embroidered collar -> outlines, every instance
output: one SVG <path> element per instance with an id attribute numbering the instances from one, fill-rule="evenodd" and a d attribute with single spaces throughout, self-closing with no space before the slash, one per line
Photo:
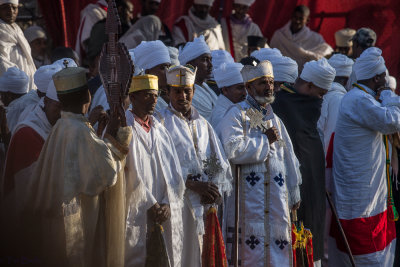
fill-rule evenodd
<path id="1" fill-rule="evenodd" d="M 362 84 L 360 84 L 354 83 L 353 86 L 369 94 L 375 98 L 377 97 L 376 91 L 375 93 L 373 90 L 366 86 Z"/>
<path id="2" fill-rule="evenodd" d="M 150 116 L 147 117 L 147 120 L 143 120 L 134 114 L 135 113 L 131 110 L 132 113 L 134 117 L 134 120 L 141 125 L 141 126 L 148 134 L 151 129 L 151 123 Z"/>
<path id="3" fill-rule="evenodd" d="M 260 105 L 254 98 L 249 95 L 248 94 L 246 99 L 249 105 L 261 112 L 264 116 L 268 114 L 268 108 L 265 108 Z M 270 106 L 269 104 L 267 107 Z"/>

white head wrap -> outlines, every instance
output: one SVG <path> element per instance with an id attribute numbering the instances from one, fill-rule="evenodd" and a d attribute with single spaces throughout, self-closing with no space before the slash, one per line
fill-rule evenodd
<path id="1" fill-rule="evenodd" d="M 244 66 L 241 71 L 244 83 L 251 82 L 262 77 L 269 77 L 274 78 L 273 72 L 273 68 L 271 62 L 267 60 L 260 62 L 257 66 L 247 65 Z"/>
<path id="2" fill-rule="evenodd" d="M 298 76 L 298 66 L 296 62 L 292 59 L 288 57 L 282 56 L 274 56 L 269 58 L 272 64 L 273 68 L 274 76 L 274 80 L 277 81 L 282 82 L 295 83 L 296 80 Z"/>
<path id="3" fill-rule="evenodd" d="M 54 82 L 52 79 L 51 81 L 48 85 L 48 87 L 46 93 L 46 97 L 55 101 L 56 101 L 60 102 L 59 101 L 57 94 L 56 88 L 54 84 Z"/>
<path id="4" fill-rule="evenodd" d="M 329 64 L 334 68 L 336 72 L 336 76 L 345 77 L 350 77 L 350 76 L 352 72 L 352 67 L 354 63 L 354 61 L 346 56 L 342 54 L 334 54 L 328 61 Z"/>
<path id="5" fill-rule="evenodd" d="M 9 4 L 18 5 L 19 3 L 19 1 L 17 0 L 0 0 L 0 5 L 5 4 Z"/>
<path id="6" fill-rule="evenodd" d="M 336 71 L 333 67 L 329 65 L 328 61 L 324 58 L 317 61 L 314 60 L 306 63 L 300 76 L 304 81 L 311 82 L 316 86 L 326 90 L 329 90 L 334 79 L 336 75 Z"/>
<path id="7" fill-rule="evenodd" d="M 371 47 L 363 51 L 359 58 L 357 58 L 353 68 L 357 79 L 356 81 L 369 79 L 373 77 L 386 71 L 386 68 L 384 58 L 381 56 L 382 52 L 379 48 Z"/>
<path id="8" fill-rule="evenodd" d="M 255 1 L 256 0 L 234 0 L 234 4 L 236 4 L 245 5 L 250 7 Z"/>
<path id="9" fill-rule="evenodd" d="M 222 65 L 218 68 L 213 70 L 214 78 L 219 88 L 228 87 L 237 84 L 243 84 L 243 78 L 240 71 L 242 70 L 243 66 L 242 64 L 238 63 L 230 62 L 232 63 L 222 63 Z"/>
<path id="10" fill-rule="evenodd" d="M 78 67 L 76 63 L 73 59 L 69 58 L 63 58 L 61 59 L 60 59 L 54 62 L 52 65 L 57 65 L 61 67 L 61 68 L 65 68 L 64 63 L 64 61 L 67 61 L 68 63 L 67 67 Z"/>
<path id="11" fill-rule="evenodd" d="M 217 69 L 218 68 L 224 63 L 234 63 L 234 59 L 232 58 L 231 54 L 224 50 L 215 50 L 211 51 L 213 69 Z"/>
<path id="12" fill-rule="evenodd" d="M 29 88 L 28 89 L 29 83 L 29 78 L 25 72 L 21 70 L 16 67 L 11 67 L 5 72 L 3 74 L 0 78 L 0 92 L 11 92 L 17 94 L 24 94 L 28 92 Z"/>
<path id="13" fill-rule="evenodd" d="M 44 29 L 39 26 L 35 25 L 34 26 L 28 27 L 24 32 L 25 37 L 29 43 L 30 43 L 35 40 L 40 38 L 45 39 L 47 39 L 46 33 L 45 33 Z"/>
<path id="14" fill-rule="evenodd" d="M 137 66 L 136 63 L 134 51 L 134 49 L 129 49 L 128 51 L 132 61 L 134 64 L 134 72 L 133 76 L 137 76 L 141 74 L 142 73 L 144 73 L 144 71 Z"/>
<path id="15" fill-rule="evenodd" d="M 178 58 L 179 54 L 179 50 L 178 49 L 174 47 L 168 46 L 168 49 L 171 61 L 171 64 L 176 66 L 180 65 L 179 59 Z"/>
<path id="16" fill-rule="evenodd" d="M 34 82 L 40 92 L 45 93 L 46 93 L 48 87 L 53 75 L 54 74 L 62 69 L 62 67 L 58 64 L 54 64 L 50 65 L 46 65 L 42 66 L 38 69 L 37 70 L 34 75 Z"/>
<path id="17" fill-rule="evenodd" d="M 214 1 L 215 0 L 194 0 L 194 4 L 203 5 L 212 6 Z"/>
<path id="18" fill-rule="evenodd" d="M 203 34 L 199 37 L 194 39 L 193 42 L 189 42 L 180 50 L 179 55 L 179 60 L 182 65 L 186 64 L 190 61 L 204 54 L 211 54 L 210 48 L 209 47 L 205 41 Z"/>
<path id="19" fill-rule="evenodd" d="M 154 41 L 144 41 L 138 46 L 133 50 L 135 55 L 135 62 L 138 67 L 144 70 L 150 69 L 158 65 L 167 63 L 171 63 L 171 60 L 169 54 L 168 48 L 159 40 Z"/>
<path id="20" fill-rule="evenodd" d="M 256 50 L 251 53 L 251 57 L 252 56 L 258 59 L 259 61 L 270 60 L 270 57 L 275 56 L 282 56 L 282 55 L 279 49 L 275 48 L 261 48 L 260 50 Z"/>
<path id="21" fill-rule="evenodd" d="M 392 89 L 393 90 L 395 90 L 397 86 L 397 82 L 395 78 L 396 77 L 390 76 L 386 76 L 386 86 Z"/>

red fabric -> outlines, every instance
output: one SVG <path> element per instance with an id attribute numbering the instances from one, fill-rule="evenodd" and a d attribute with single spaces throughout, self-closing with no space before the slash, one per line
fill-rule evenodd
<path id="1" fill-rule="evenodd" d="M 386 211 L 371 217 L 346 220 L 340 219 L 340 223 L 341 223 L 353 255 L 360 255 L 372 253 L 380 251 L 386 248 L 396 237 L 395 222 L 388 220 L 388 214 L 386 209 Z M 331 224 L 330 235 L 336 239 L 336 243 L 339 250 L 346 252 L 346 248 L 342 239 L 340 233 L 336 220 L 332 216 Z"/>
<path id="2" fill-rule="evenodd" d="M 335 133 L 333 132 L 331 136 L 327 152 L 326 159 L 327 164 L 326 168 L 332 168 L 333 164 L 333 151 L 334 137 Z"/>
<path id="3" fill-rule="evenodd" d="M 334 1 L 328 0 L 313 1 L 309 0 L 288 0 L 283 2 L 277 0 L 273 1 L 257 1 L 251 8 L 249 12 L 254 22 L 258 24 L 266 37 L 270 40 L 274 32 L 288 22 L 295 6 L 299 4 L 304 4 L 310 7 L 311 13 L 310 28 L 319 31 L 331 46 L 335 47 L 334 33 L 344 27 L 350 27 L 356 29 L 363 27 L 370 27 L 376 32 L 378 37 L 377 46 L 382 49 L 390 73 L 400 79 L 400 50 L 397 46 L 400 42 L 400 15 L 400 6 L 397 0 L 338 0 Z M 56 46 L 64 44 L 60 12 L 60 1 L 38 0 L 43 15 L 46 21 L 47 28 Z M 96 0 L 69 0 L 65 8 L 68 36 L 67 44 L 71 47 L 75 48 L 75 41 L 80 21 L 80 12 L 87 4 L 96 2 Z M 194 0 L 169 0 L 161 2 L 158 15 L 171 28 L 179 16 L 186 14 Z M 221 0 L 215 0 L 211 13 L 218 18 L 230 15 L 233 1 Z M 140 12 L 140 0 L 132 0 L 135 14 Z M 222 3 L 223 13 L 218 13 Z M 321 24 L 321 16 L 325 16 Z"/>
<path id="4" fill-rule="evenodd" d="M 29 127 L 23 127 L 16 132 L 12 137 L 10 143 L 7 154 L 6 161 L 4 176 L 4 193 L 6 194 L 10 192 L 14 187 L 14 175 L 19 171 L 23 169 L 28 167 L 37 160 L 39 156 L 44 143 L 43 138 L 35 131 Z"/>
<path id="5" fill-rule="evenodd" d="M 185 38 L 185 40 L 189 40 L 189 35 L 188 30 L 186 26 L 186 23 L 184 19 L 182 19 L 180 20 L 174 25 L 181 29 L 182 32 Z"/>
<path id="6" fill-rule="evenodd" d="M 235 58 L 235 53 L 234 49 L 233 40 L 231 24 L 230 18 L 229 16 L 225 18 L 227 25 L 228 30 L 229 44 L 232 57 Z"/>

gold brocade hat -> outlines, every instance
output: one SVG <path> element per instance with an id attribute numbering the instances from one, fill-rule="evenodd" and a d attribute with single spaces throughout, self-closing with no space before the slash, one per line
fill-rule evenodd
<path id="1" fill-rule="evenodd" d="M 246 65 L 242 68 L 241 73 L 243 78 L 243 82 L 248 83 L 258 79 L 259 78 L 263 77 L 267 77 L 274 78 L 273 72 L 273 68 L 271 62 L 267 60 L 265 60 L 260 62 L 257 66 Z"/>
<path id="2" fill-rule="evenodd" d="M 129 91 L 129 93 L 137 92 L 143 90 L 158 90 L 158 77 L 154 75 L 146 74 L 147 75 L 133 76 L 132 78 L 132 82 Z"/>
<path id="3" fill-rule="evenodd" d="M 181 66 L 173 66 L 168 69 L 166 73 L 167 81 L 168 86 L 179 87 L 193 86 L 195 81 L 197 69 L 190 65 L 183 65 L 185 66 L 179 65 Z"/>
<path id="4" fill-rule="evenodd" d="M 52 76 L 53 81 L 57 91 L 57 94 L 66 94 L 76 92 L 84 89 L 88 89 L 87 81 L 86 76 L 86 69 L 79 67 L 66 67 Z"/>

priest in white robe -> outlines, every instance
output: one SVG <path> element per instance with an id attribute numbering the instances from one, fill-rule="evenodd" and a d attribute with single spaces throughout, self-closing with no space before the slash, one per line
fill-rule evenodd
<path id="1" fill-rule="evenodd" d="M 213 90 L 207 85 L 206 81 L 212 77 L 212 71 L 213 67 L 212 62 L 211 52 L 209 47 L 205 41 L 203 36 L 198 37 L 200 38 L 195 38 L 193 42 L 188 42 L 185 46 L 180 52 L 179 56 L 179 60 L 182 65 L 189 64 L 196 68 L 197 68 L 195 83 L 195 89 L 194 96 L 192 102 L 193 107 L 195 107 L 199 114 L 203 117 L 208 121 L 210 121 L 212 111 L 215 106 L 217 100 L 217 96 Z"/>
<path id="2" fill-rule="evenodd" d="M 333 50 L 330 45 L 326 43 L 323 37 L 319 34 L 309 29 L 306 25 L 309 20 L 310 11 L 307 6 L 300 5 L 295 8 L 291 20 L 286 25 L 275 32 L 271 40 L 270 46 L 279 49 L 284 56 L 288 56 L 296 61 L 300 70 L 302 70 L 304 64 L 309 61 L 313 60 L 317 60 L 331 54 Z"/>
<path id="3" fill-rule="evenodd" d="M 19 0 L 0 0 L 0 8 L 5 11 L 0 13 L 0 75 L 7 71 L 11 67 L 16 67 L 25 72 L 29 78 L 29 91 L 34 87 L 34 83 L 33 76 L 36 70 L 34 62 L 31 55 L 31 48 L 20 27 L 15 22 L 18 12 L 18 8 Z"/>
<path id="4" fill-rule="evenodd" d="M 221 93 L 218 97 L 216 104 L 212 112 L 210 122 L 214 129 L 216 130 L 218 125 L 221 123 L 228 109 L 233 105 L 240 102 L 244 101 L 246 97 L 247 93 L 244 85 L 242 76 L 240 72 L 244 66 L 239 63 L 223 63 L 219 68 L 213 70 L 214 78 L 217 84 L 221 91 Z"/>
<path id="5" fill-rule="evenodd" d="M 159 121 L 168 129 L 176 148 L 186 187 L 183 212 L 183 241 L 182 266 L 200 267 L 203 238 L 205 231 L 204 220 L 207 210 L 211 207 L 220 203 L 222 195 L 229 194 L 232 187 L 231 183 L 232 177 L 229 163 L 219 140 L 210 124 L 203 118 L 191 104 L 192 97 L 195 90 L 194 83 L 196 72 L 190 65 L 173 67 L 167 71 L 167 77 L 168 89 L 170 97 L 170 105 L 160 113 Z"/>
<path id="6" fill-rule="evenodd" d="M 221 19 L 221 24 L 225 45 L 226 50 L 231 53 L 237 63 L 243 58 L 248 56 L 248 36 L 253 36 L 264 37 L 258 25 L 252 21 L 251 17 L 247 13 L 252 5 L 254 4 L 255 0 L 234 0 L 233 7 L 233 11 L 231 15 L 227 17 Z"/>
<path id="7" fill-rule="evenodd" d="M 354 64 L 353 69 L 357 78 L 357 82 L 352 89 L 342 99 L 337 120 L 335 132 L 333 158 L 333 196 L 338 215 L 354 257 L 356 266 L 393 266 L 396 242 L 395 220 L 396 216 L 391 190 L 387 184 L 391 184 L 390 169 L 391 158 L 387 136 L 400 131 L 400 98 L 389 89 L 385 87 L 386 65 L 379 48 L 371 47 L 364 51 Z M 351 266 L 338 230 L 332 221 L 331 236 L 329 250 L 329 266 Z"/>
<path id="8" fill-rule="evenodd" d="M 290 211 L 299 207 L 300 203 L 300 194 L 299 187 L 301 180 L 298 161 L 294 153 L 291 141 L 283 123 L 273 112 L 270 104 L 274 101 L 272 64 L 268 61 L 262 61 L 256 66 L 244 66 L 242 73 L 248 93 L 247 99 L 231 107 L 217 129 L 219 136 L 231 163 L 241 165 L 241 172 L 239 176 L 240 204 L 239 227 L 239 260 L 242 266 L 292 266 L 291 228 Z M 227 241 L 228 259 L 232 259 L 233 253 L 233 243 L 235 199 L 232 195 L 227 201 L 227 224 L 225 237 Z M 229 265 L 233 265 L 232 260 Z"/>
<path id="9" fill-rule="evenodd" d="M 288 57 L 282 56 L 270 56 L 269 59 L 273 66 L 274 78 L 274 91 L 277 92 L 281 90 L 281 86 L 285 86 L 285 84 L 288 86 L 293 86 L 295 82 L 298 77 L 298 66 L 296 62 L 292 59 Z"/>
<path id="10" fill-rule="evenodd" d="M 194 4 L 189 10 L 188 15 L 179 17 L 174 25 L 172 30 L 172 34 L 174 41 L 175 46 L 181 45 L 186 43 L 191 42 L 197 37 L 203 35 L 205 38 L 206 43 L 207 43 L 211 50 L 225 49 L 221 26 L 216 19 L 211 16 L 209 12 L 215 0 L 194 0 Z"/>
<path id="11" fill-rule="evenodd" d="M 132 135 L 130 127 L 120 127 L 120 119 L 111 117 L 103 140 L 98 137 L 84 115 L 87 111 L 90 103 L 90 95 L 87 84 L 85 69 L 72 67 L 64 69 L 53 76 L 58 98 L 62 105 L 61 117 L 54 126 L 45 143 L 30 181 L 30 190 L 26 197 L 27 201 L 21 209 L 22 222 L 27 227 L 22 227 L 25 240 L 21 245 L 24 249 L 27 257 L 34 257 L 40 260 L 42 266 L 124 266 L 125 215 L 125 193 L 124 188 L 125 182 L 120 172 L 124 167 L 124 162 Z"/>
<path id="12" fill-rule="evenodd" d="M 125 266 L 145 266 L 147 249 L 149 245 L 146 241 L 156 223 L 163 225 L 166 245 L 171 266 L 181 267 L 182 247 L 183 228 L 182 221 L 183 193 L 185 189 L 180 166 L 174 144 L 167 130 L 152 115 L 155 109 L 158 95 L 158 87 L 157 76 L 151 75 L 133 76 L 129 94 L 133 108 L 126 112 L 127 123 L 132 129 L 133 136 L 130 146 L 130 151 L 127 158 L 126 170 L 128 210 L 127 225 L 126 255 Z"/>

